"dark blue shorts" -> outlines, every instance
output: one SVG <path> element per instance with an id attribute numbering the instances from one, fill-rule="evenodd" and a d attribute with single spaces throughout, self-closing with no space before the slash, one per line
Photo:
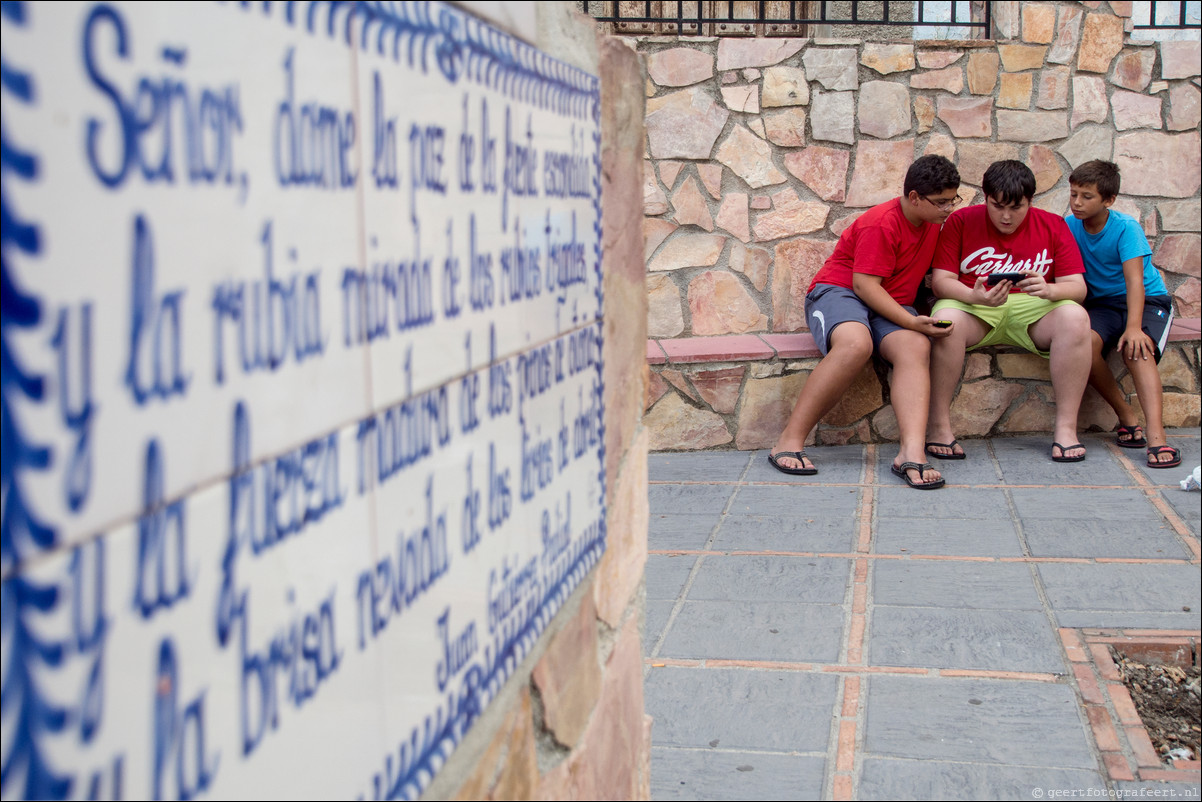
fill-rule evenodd
<path id="1" fill-rule="evenodd" d="M 806 319 L 816 345 L 824 356 L 828 353 L 831 334 L 838 325 L 847 322 L 859 322 L 870 330 L 874 346 L 874 353 L 879 355 L 880 343 L 887 334 L 905 329 L 872 311 L 852 290 L 829 284 L 819 284 L 806 296 L 805 305 Z M 905 306 L 906 311 L 916 315 L 913 307 Z"/>
<path id="2" fill-rule="evenodd" d="M 1103 343 L 1103 354 L 1107 355 L 1113 350 L 1125 330 L 1127 322 L 1127 304 L 1125 296 L 1111 296 L 1086 299 L 1085 306 L 1089 314 L 1092 331 L 1097 332 Z M 1158 364 L 1165 348 L 1173 317 L 1171 298 L 1167 295 L 1145 297 L 1141 330 L 1154 341 L 1156 352 L 1155 357 Z"/>

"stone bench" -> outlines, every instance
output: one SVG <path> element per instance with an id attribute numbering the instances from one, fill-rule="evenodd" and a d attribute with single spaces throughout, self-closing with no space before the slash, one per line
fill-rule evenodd
<path id="1" fill-rule="evenodd" d="M 691 450 L 726 446 L 748 451 L 772 446 L 810 372 L 821 358 L 809 332 L 790 334 L 751 334 L 647 340 L 649 377 L 644 422 L 650 432 L 652 450 Z M 1054 406 L 1048 361 L 1019 349 L 997 346 L 970 353 L 952 410 L 957 436 L 963 439 L 1034 432 L 1045 433 L 1052 429 Z M 811 441 L 826 445 L 873 442 L 897 442 L 897 422 L 888 400 L 888 380 L 885 364 L 874 362 L 866 367 L 839 403 L 816 428 Z M 1165 389 L 1164 416 L 1167 427 L 1199 426 L 1199 364 L 1200 318 L 1188 318 L 1174 321 L 1160 371 Z M 1080 418 L 1081 430 L 1110 431 L 1117 425 L 1117 417 L 1092 389 L 1087 389 Z M 1132 403 L 1137 403 L 1134 387 L 1116 354 L 1110 359 Z"/>

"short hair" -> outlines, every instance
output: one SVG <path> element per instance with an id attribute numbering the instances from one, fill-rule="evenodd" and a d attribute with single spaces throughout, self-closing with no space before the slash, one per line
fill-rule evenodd
<path id="1" fill-rule="evenodd" d="M 931 154 L 920 157 L 911 164 L 904 179 L 903 195 L 908 197 L 912 190 L 921 195 L 936 194 L 948 189 L 958 189 L 961 182 L 959 173 L 954 164 L 944 156 Z"/>
<path id="2" fill-rule="evenodd" d="M 1107 200 L 1114 198 L 1119 194 L 1121 182 L 1120 170 L 1115 163 L 1103 160 L 1091 160 L 1080 165 L 1070 173 L 1069 181 L 1071 185 L 1082 186 L 1093 184 L 1102 199 Z"/>
<path id="3" fill-rule="evenodd" d="M 1001 160 L 991 164 L 984 174 L 982 187 L 985 195 L 990 198 L 994 198 L 1005 204 L 1017 204 L 1024 198 L 1029 201 L 1035 193 L 1036 181 L 1034 174 L 1028 166 L 1018 160 Z"/>

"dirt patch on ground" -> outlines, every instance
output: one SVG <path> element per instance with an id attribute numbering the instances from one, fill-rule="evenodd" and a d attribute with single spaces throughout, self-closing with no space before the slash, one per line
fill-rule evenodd
<path id="1" fill-rule="evenodd" d="M 1112 650 L 1114 659 L 1152 742 L 1164 762 L 1169 763 L 1174 759 L 1198 760 L 1201 753 L 1200 744 L 1202 737 L 1202 670 L 1197 666 L 1182 667 L 1171 665 L 1142 663 Z M 1188 756 L 1181 750 L 1189 749 Z"/>

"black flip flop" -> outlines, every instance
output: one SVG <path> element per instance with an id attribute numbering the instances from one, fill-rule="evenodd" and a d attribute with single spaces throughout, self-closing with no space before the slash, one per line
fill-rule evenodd
<path id="1" fill-rule="evenodd" d="M 776 454 L 769 453 L 768 460 L 774 468 L 783 473 L 791 475 L 814 475 L 818 473 L 817 468 L 791 468 L 780 464 L 777 460 L 778 457 L 785 457 L 795 459 L 800 462 L 806 458 L 805 450 L 791 452 L 783 451 Z"/>
<path id="2" fill-rule="evenodd" d="M 1162 445 L 1160 446 L 1149 446 L 1147 449 L 1147 459 L 1146 463 L 1149 468 L 1159 469 L 1175 467 L 1181 464 L 1180 450 L 1168 445 Z M 1152 458 L 1167 452 L 1173 454 L 1173 459 L 1167 462 L 1161 462 Z"/>
<path id="3" fill-rule="evenodd" d="M 951 443 L 944 444 L 932 441 L 926 442 L 924 447 L 927 455 L 934 458 L 944 460 L 962 460 L 966 459 L 966 453 L 954 453 L 955 446 L 959 445 L 958 440 L 954 439 Z M 946 448 L 953 450 L 952 454 L 943 454 L 930 451 L 931 446 Z"/>
<path id="4" fill-rule="evenodd" d="M 926 471 L 934 468 L 928 463 L 903 462 L 900 466 L 896 465 L 891 465 L 891 471 L 897 476 L 903 479 L 909 487 L 916 489 L 927 490 L 937 489 L 945 486 L 945 480 L 941 478 L 937 480 L 929 482 L 916 482 L 909 477 L 907 470 L 912 469 L 917 471 L 920 477 Z"/>
<path id="5" fill-rule="evenodd" d="M 1147 446 L 1147 441 L 1143 434 L 1142 427 L 1137 424 L 1132 426 L 1119 426 L 1116 432 L 1116 442 L 1119 447 L 1128 448 L 1141 448 Z M 1121 439 L 1125 435 L 1128 439 Z"/>
<path id="6" fill-rule="evenodd" d="M 1055 462 L 1060 462 L 1064 463 L 1071 462 L 1079 462 L 1084 460 L 1086 455 L 1082 454 L 1078 456 L 1071 457 L 1065 456 L 1067 451 L 1079 448 L 1084 448 L 1083 444 L 1079 443 L 1073 445 L 1065 446 L 1057 442 L 1053 442 L 1053 449 L 1060 448 L 1060 456 L 1056 456 L 1054 451 L 1050 458 Z"/>

